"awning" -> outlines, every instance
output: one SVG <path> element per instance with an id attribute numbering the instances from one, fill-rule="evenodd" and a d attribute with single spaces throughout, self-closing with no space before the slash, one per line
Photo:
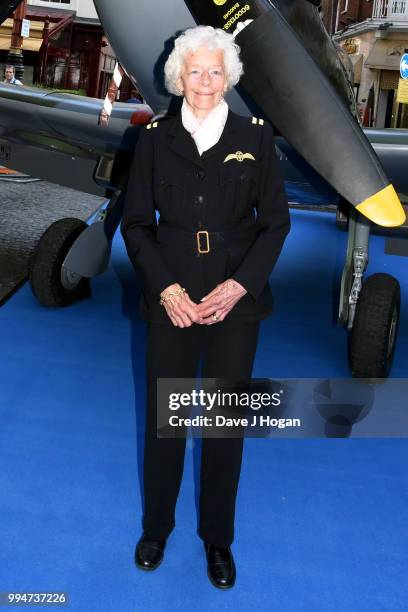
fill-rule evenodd
<path id="1" fill-rule="evenodd" d="M 22 49 L 28 51 L 39 51 L 42 43 L 42 33 L 44 24 L 40 21 L 31 21 L 30 28 L 30 37 L 27 38 L 23 38 L 23 44 Z M 11 43 L 11 34 L 13 26 L 13 20 L 9 18 L 5 20 L 3 24 L 0 27 L 0 50 L 9 50 Z"/>
<path id="2" fill-rule="evenodd" d="M 50 32 L 67 27 L 68 23 L 74 20 L 75 12 L 59 9 L 53 9 L 46 7 L 39 7 L 32 5 L 27 5 L 27 11 L 26 18 L 30 20 L 30 37 L 23 39 L 22 49 L 28 51 L 33 51 L 38 52 L 42 44 L 44 24 L 47 18 L 50 20 Z M 9 50 L 11 42 L 11 35 L 13 27 L 13 19 L 8 17 L 0 26 L 0 50 Z"/>
<path id="3" fill-rule="evenodd" d="M 403 49 L 407 45 L 406 41 L 400 41 L 394 40 L 390 41 L 380 40 L 376 40 L 367 58 L 364 63 L 364 67 L 373 68 L 395 70 L 399 70 L 401 55 L 398 51 L 398 49 L 401 45 Z"/>
<path id="4" fill-rule="evenodd" d="M 30 38 L 25 38 L 23 44 L 23 48 L 22 46 L 23 51 L 33 51 L 38 52 L 40 48 L 42 43 L 42 39 L 38 39 L 29 37 Z M 6 36 L 0 35 L 0 50 L 9 50 L 11 43 L 11 36 Z"/>
<path id="5" fill-rule="evenodd" d="M 348 56 L 350 59 L 353 65 L 354 79 L 354 83 L 360 83 L 361 79 L 361 74 L 363 63 L 363 54 L 353 54 Z"/>

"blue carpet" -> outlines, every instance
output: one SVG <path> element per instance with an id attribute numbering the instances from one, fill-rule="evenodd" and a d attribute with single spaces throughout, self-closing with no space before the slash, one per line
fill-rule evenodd
<path id="1" fill-rule="evenodd" d="M 133 566 L 134 546 L 140 534 L 141 498 L 140 479 L 144 417 L 144 325 L 137 317 L 137 285 L 121 239 L 117 233 L 108 272 L 92 281 L 93 298 L 61 310 L 46 310 L 36 303 L 27 284 L 0 310 L 1 341 L 0 458 L 1 516 L 0 591 L 68 591 L 71 611 L 132 612 L 203 610 L 246 612 L 253 609 L 298 612 L 407 610 L 407 504 L 406 440 L 273 440 L 247 439 L 237 504 L 236 537 L 233 547 L 238 576 L 234 590 L 218 592 L 208 581 L 202 543 L 196 534 L 195 479 L 198 457 L 190 441 L 177 511 L 177 525 L 168 542 L 165 559 L 157 572 L 142 572 Z M 335 230 L 333 214 L 297 211 L 292 213 L 293 229 L 271 280 L 276 300 L 275 316 L 263 322 L 253 377 L 348 377 L 345 331 L 333 325 L 333 291 L 345 251 L 346 235 Z M 408 270 L 406 258 L 384 254 L 384 238 L 375 235 L 371 241 L 369 273 L 384 271 L 394 274 L 402 285 L 402 311 L 400 331 L 392 377 L 408 377 Z"/>

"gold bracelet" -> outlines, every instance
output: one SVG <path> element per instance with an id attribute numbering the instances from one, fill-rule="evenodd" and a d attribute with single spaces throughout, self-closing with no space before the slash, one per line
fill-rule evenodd
<path id="1" fill-rule="evenodd" d="M 174 290 L 175 291 L 170 291 L 165 294 L 160 296 L 159 304 L 162 305 L 172 296 L 176 296 L 181 294 L 186 291 L 186 289 L 182 287 L 182 288 Z"/>

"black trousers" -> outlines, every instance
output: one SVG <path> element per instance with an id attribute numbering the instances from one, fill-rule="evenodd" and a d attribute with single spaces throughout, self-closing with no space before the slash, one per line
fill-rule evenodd
<path id="1" fill-rule="evenodd" d="M 144 463 L 144 504 L 143 527 L 145 534 L 154 539 L 167 536 L 175 526 L 175 509 L 182 476 L 186 442 L 186 438 L 157 438 L 157 377 L 195 378 L 201 356 L 202 358 L 202 378 L 225 378 L 250 379 L 257 345 L 260 321 L 226 321 L 209 326 L 194 324 L 186 329 L 148 322 L 147 347 L 147 406 Z M 242 461 L 243 437 L 237 438 L 202 438 L 198 534 L 204 540 L 216 546 L 227 547 L 232 543 L 234 536 L 235 503 Z"/>

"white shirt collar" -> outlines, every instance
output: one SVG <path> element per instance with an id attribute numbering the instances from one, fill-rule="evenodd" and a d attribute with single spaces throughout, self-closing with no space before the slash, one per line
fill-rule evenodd
<path id="1" fill-rule="evenodd" d="M 200 155 L 218 142 L 224 129 L 228 114 L 229 108 L 224 99 L 221 99 L 218 105 L 209 112 L 207 116 L 203 119 L 196 117 L 188 105 L 184 97 L 181 112 L 182 122 L 185 129 L 190 133 L 196 144 Z"/>

